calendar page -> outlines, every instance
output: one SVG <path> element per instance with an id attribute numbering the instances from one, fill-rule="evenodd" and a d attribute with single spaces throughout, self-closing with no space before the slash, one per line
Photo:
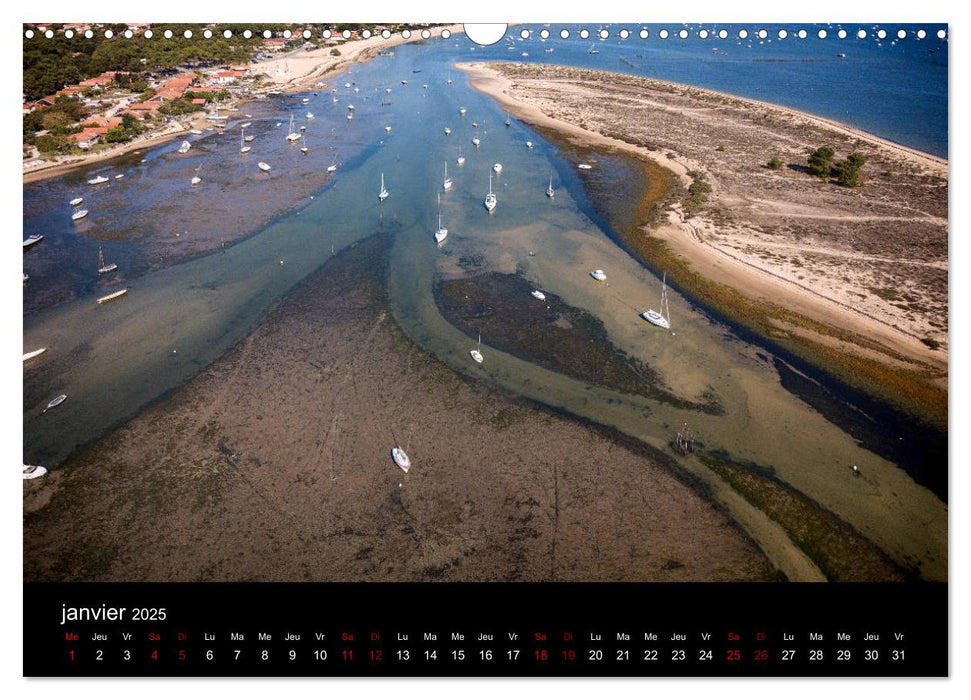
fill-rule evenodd
<path id="1" fill-rule="evenodd" d="M 619 21 L 570 23 L 326 22 L 24 22 L 23 51 L 23 568 L 25 676 L 948 677 L 949 27 L 938 23 L 663 23 L 646 8 Z M 79 6 L 60 19 L 95 16 Z"/>

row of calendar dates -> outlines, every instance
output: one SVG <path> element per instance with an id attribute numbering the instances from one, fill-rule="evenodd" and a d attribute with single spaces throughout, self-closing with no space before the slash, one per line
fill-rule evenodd
<path id="1" fill-rule="evenodd" d="M 565 648 L 477 647 L 374 647 L 368 648 L 316 646 L 312 645 L 252 646 L 246 645 L 214 646 L 72 646 L 65 649 L 67 663 L 150 663 L 187 662 L 231 664 L 288 663 L 345 664 L 433 664 L 439 662 L 454 664 L 524 663 L 535 664 L 625 664 L 632 662 L 654 664 L 695 664 L 838 663 L 906 663 L 908 654 L 907 647 L 862 646 L 763 648 L 728 647 L 569 647 Z"/>

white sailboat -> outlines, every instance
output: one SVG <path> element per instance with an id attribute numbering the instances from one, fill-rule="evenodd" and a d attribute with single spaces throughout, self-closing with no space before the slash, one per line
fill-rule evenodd
<path id="1" fill-rule="evenodd" d="M 381 187 L 380 191 L 378 195 L 379 201 L 384 201 L 389 195 L 389 193 L 385 186 L 383 172 L 381 175 Z"/>
<path id="2" fill-rule="evenodd" d="M 447 228 L 443 227 L 441 221 L 440 198 L 439 194 L 438 203 L 439 207 L 438 218 L 438 229 L 435 231 L 434 236 L 436 243 L 441 244 L 446 238 L 448 234 Z"/>
<path id="3" fill-rule="evenodd" d="M 505 126 L 509 127 L 511 124 L 511 122 L 508 113 L 506 113 L 506 115 Z"/>
<path id="4" fill-rule="evenodd" d="M 444 176 L 443 183 L 443 190 L 447 191 L 451 189 L 453 183 L 452 178 L 449 178 L 447 172 L 447 162 L 445 162 Z"/>
<path id="5" fill-rule="evenodd" d="M 300 149 L 300 150 L 305 156 L 308 152 L 308 148 L 306 144 L 307 143 L 306 138 L 306 134 L 302 135 L 302 145 Z"/>
<path id="6" fill-rule="evenodd" d="M 660 304 L 660 311 L 656 311 L 652 309 L 640 314 L 642 318 L 659 327 L 666 329 L 670 329 L 670 314 L 666 291 L 666 271 L 662 280 L 662 288 Z"/>
<path id="7" fill-rule="evenodd" d="M 333 163 L 327 168 L 327 172 L 334 172 L 338 169 L 338 164 L 336 158 L 336 153 L 335 151 L 334 159 Z"/>
<path id="8" fill-rule="evenodd" d="M 555 195 L 555 191 L 552 185 L 552 174 L 551 172 L 549 183 L 546 192 L 546 196 L 553 200 Z"/>
<path id="9" fill-rule="evenodd" d="M 103 248 L 99 244 L 99 270 L 98 268 L 99 275 L 111 272 L 117 269 L 117 264 L 113 263 L 106 264 L 104 260 L 103 252 Z"/>
<path id="10" fill-rule="evenodd" d="M 294 131 L 293 125 L 294 119 L 293 115 L 291 113 L 290 120 L 288 130 L 288 134 L 286 137 L 286 141 L 289 143 L 294 143 L 302 138 L 299 133 Z"/>
<path id="11" fill-rule="evenodd" d="M 251 148 L 245 144 L 245 129 L 241 129 L 241 136 L 240 153 L 243 154 L 250 152 Z"/>
<path id="12" fill-rule="evenodd" d="M 486 197 L 484 201 L 484 205 L 487 210 L 491 213 L 495 208 L 497 204 L 497 199 L 496 195 L 492 191 L 492 177 L 490 173 L 489 182 L 489 192 Z"/>
<path id="13" fill-rule="evenodd" d="M 463 165 L 465 161 L 465 157 L 463 156 L 461 152 L 461 148 L 459 148 L 459 154 L 457 158 L 457 163 L 460 167 L 461 166 Z"/>
<path id="14" fill-rule="evenodd" d="M 197 185 L 201 182 L 201 178 L 198 174 L 199 170 L 201 167 L 200 165 L 196 170 L 196 175 L 191 179 L 190 183 L 193 187 Z"/>
<path id="15" fill-rule="evenodd" d="M 483 357 L 480 350 L 481 344 L 481 334 L 479 334 L 478 339 L 477 348 L 470 351 L 470 355 L 474 361 L 480 364 L 483 362 Z"/>

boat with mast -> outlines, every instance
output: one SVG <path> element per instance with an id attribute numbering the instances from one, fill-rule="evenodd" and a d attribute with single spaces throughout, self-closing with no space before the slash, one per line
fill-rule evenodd
<path id="1" fill-rule="evenodd" d="M 482 364 L 483 360 L 483 357 L 481 353 L 481 334 L 478 335 L 478 340 L 476 349 L 470 350 L 470 355 L 476 363 Z"/>
<path id="2" fill-rule="evenodd" d="M 196 173 L 191 180 L 190 183 L 192 186 L 196 186 L 201 182 L 201 178 L 198 174 L 201 167 L 201 165 L 196 168 Z"/>
<path id="3" fill-rule="evenodd" d="M 497 199 L 496 195 L 492 192 L 492 176 L 490 173 L 489 180 L 489 192 L 486 197 L 484 201 L 484 205 L 487 210 L 491 213 L 495 209 L 497 205 Z"/>
<path id="4" fill-rule="evenodd" d="M 651 309 L 640 314 L 642 318 L 659 327 L 666 329 L 670 329 L 670 314 L 666 290 L 666 271 L 662 280 L 662 287 L 660 303 L 660 310 L 658 311 Z"/>
<path id="5" fill-rule="evenodd" d="M 304 133 L 302 136 L 302 145 L 300 149 L 301 153 L 305 155 L 309 152 L 308 151 L 306 136 Z"/>
<path id="6" fill-rule="evenodd" d="M 288 134 L 286 137 L 286 141 L 289 143 L 294 143 L 300 140 L 301 136 L 298 132 L 294 131 L 293 125 L 294 121 L 293 115 L 291 112 L 289 125 L 288 130 Z"/>
<path id="7" fill-rule="evenodd" d="M 381 187 L 380 191 L 378 195 L 379 201 L 384 201 L 389 195 L 389 191 L 385 188 L 384 175 L 382 171 L 381 176 Z"/>
<path id="8" fill-rule="evenodd" d="M 336 155 L 336 151 L 335 151 L 333 163 L 329 166 L 327 168 L 327 172 L 334 172 L 337 170 L 338 166 Z"/>
<path id="9" fill-rule="evenodd" d="M 448 234 L 447 228 L 443 227 L 441 221 L 441 217 L 440 196 L 439 194 L 438 201 L 438 229 L 435 231 L 434 236 L 436 243 L 441 244 L 446 238 Z"/>
<path id="10" fill-rule="evenodd" d="M 99 244 L 99 266 L 98 270 L 99 274 L 105 274 L 113 271 L 117 269 L 117 264 L 111 263 L 106 264 L 104 259 L 103 252 L 103 247 Z"/>
<path id="11" fill-rule="evenodd" d="M 552 185 L 552 173 L 550 173 L 550 177 L 548 186 L 546 190 L 546 196 L 551 199 L 553 199 L 555 195 L 555 191 Z"/>
<path id="12" fill-rule="evenodd" d="M 452 178 L 448 177 L 447 168 L 447 160 L 445 163 L 443 185 L 443 190 L 447 191 L 451 189 L 453 183 Z"/>
<path id="13" fill-rule="evenodd" d="M 244 127 L 241 131 L 240 153 L 243 154 L 249 153 L 252 148 L 246 145 L 245 129 Z"/>
<path id="14" fill-rule="evenodd" d="M 459 147 L 459 154 L 457 158 L 457 165 L 461 166 L 463 165 L 465 161 L 465 157 L 463 156 L 461 151 L 461 147 Z"/>

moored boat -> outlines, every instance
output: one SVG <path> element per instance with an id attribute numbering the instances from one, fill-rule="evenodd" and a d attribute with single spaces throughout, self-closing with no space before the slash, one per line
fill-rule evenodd
<path id="1" fill-rule="evenodd" d="M 28 352 L 23 354 L 23 363 L 46 352 L 47 348 L 41 348 L 36 350 Z"/>
<path id="2" fill-rule="evenodd" d="M 23 241 L 23 248 L 27 248 L 35 244 L 40 242 L 45 236 L 38 234 L 33 234 Z"/>
<path id="3" fill-rule="evenodd" d="M 109 302 L 122 296 L 128 293 L 128 288 L 123 289 L 97 299 L 97 303 L 100 305 Z"/>
<path id="4" fill-rule="evenodd" d="M 410 459 L 403 449 L 396 445 L 392 448 L 391 453 L 394 462 L 398 466 L 407 474 L 411 466 L 411 462 Z"/>
<path id="5" fill-rule="evenodd" d="M 30 480 L 46 475 L 48 471 L 45 467 L 37 465 L 31 465 L 23 464 L 23 480 Z"/>
<path id="6" fill-rule="evenodd" d="M 72 215 L 72 220 L 76 221 L 83 218 L 88 215 L 88 210 L 84 209 L 76 210 Z"/>

